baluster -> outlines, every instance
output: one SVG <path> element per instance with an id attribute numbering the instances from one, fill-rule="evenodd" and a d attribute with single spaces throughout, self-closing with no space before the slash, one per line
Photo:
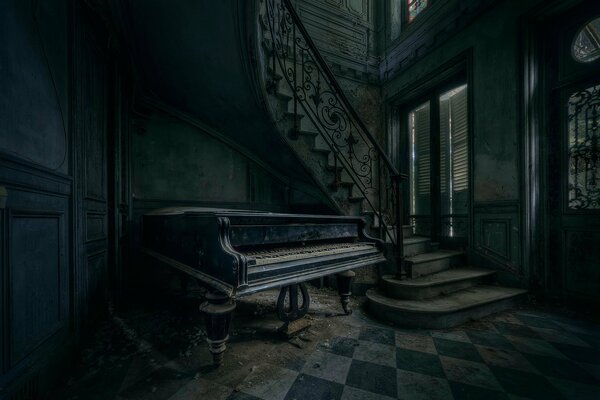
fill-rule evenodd
<path id="1" fill-rule="evenodd" d="M 396 259 L 397 275 L 398 279 L 402 279 L 403 275 L 404 265 L 403 235 L 402 222 L 402 218 L 403 202 L 400 185 L 401 183 L 401 177 L 397 175 L 393 177 L 394 181 L 394 188 L 396 200 L 395 214 L 396 252 Z M 404 271 L 405 274 L 408 271 Z"/>
<path id="2" fill-rule="evenodd" d="M 272 82 L 274 88 L 277 82 L 276 75 L 276 67 L 277 59 L 276 61 L 277 56 L 276 49 L 276 38 L 277 34 L 276 29 L 276 11 L 275 0 L 273 0 L 272 3 L 272 30 L 273 28 L 272 37 Z"/>
<path id="3" fill-rule="evenodd" d="M 379 219 L 378 224 L 379 238 L 385 241 L 385 236 L 383 235 L 382 218 L 382 201 L 383 189 L 381 184 L 382 180 L 381 174 L 382 174 L 380 157 L 377 157 L 377 163 L 378 185 L 378 212 L 373 215 Z"/>
<path id="4" fill-rule="evenodd" d="M 332 149 L 334 156 L 334 180 L 331 186 L 333 189 L 337 189 L 341 180 L 340 172 L 342 172 L 338 170 L 338 155 L 336 150 Z"/>
<path id="5" fill-rule="evenodd" d="M 294 124 L 292 136 L 293 139 L 297 139 L 299 136 L 299 123 L 297 103 L 298 103 L 298 96 L 297 89 L 298 91 L 297 80 L 297 54 L 296 31 L 296 25 L 294 22 L 293 27 L 293 65 L 292 69 L 293 73 L 293 102 Z"/>

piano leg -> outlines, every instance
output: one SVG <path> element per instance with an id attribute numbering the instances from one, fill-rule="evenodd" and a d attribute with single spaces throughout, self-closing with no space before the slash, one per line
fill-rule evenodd
<path id="1" fill-rule="evenodd" d="M 348 315 L 352 313 L 352 310 L 348 306 L 351 293 L 351 287 L 352 281 L 356 274 L 353 271 L 350 270 L 337 274 L 337 281 L 338 291 L 341 300 L 341 304 L 345 314 Z"/>
<path id="2" fill-rule="evenodd" d="M 232 313 L 236 306 L 235 302 L 227 296 L 216 292 L 207 295 L 205 302 L 200 305 L 200 310 L 205 313 L 205 320 L 207 335 L 207 340 L 210 352 L 212 353 L 214 366 L 218 367 L 223 364 L 223 356 L 226 349 L 226 343 L 229 337 L 229 330 Z"/>

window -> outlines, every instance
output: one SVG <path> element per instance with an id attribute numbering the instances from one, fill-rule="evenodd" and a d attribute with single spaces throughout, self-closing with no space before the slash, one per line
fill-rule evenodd
<path id="1" fill-rule="evenodd" d="M 456 236 L 460 228 L 465 228 L 457 226 L 468 212 L 469 191 L 468 136 L 467 92 L 465 84 L 454 89 L 444 93 L 439 97 L 440 121 L 440 203 L 443 227 L 442 235 L 450 237 Z"/>
<path id="2" fill-rule="evenodd" d="M 568 207 L 575 210 L 592 209 L 600 209 L 600 85 L 575 92 L 568 98 L 568 155 L 569 159 L 568 166 Z"/>
<path id="3" fill-rule="evenodd" d="M 406 0 L 407 4 L 408 11 L 407 16 L 408 14 L 408 21 L 409 23 L 413 21 L 416 17 L 419 14 L 426 8 L 428 4 L 428 0 Z"/>
<path id="4" fill-rule="evenodd" d="M 411 188 L 410 213 L 413 216 L 425 216 L 430 214 L 430 203 L 431 199 L 430 190 L 431 182 L 430 178 L 431 160 L 430 129 L 430 102 L 426 102 L 410 112 L 408 117 L 410 141 L 410 182 Z"/>
<path id="5" fill-rule="evenodd" d="M 410 219 L 415 234 L 427 236 L 432 235 L 446 241 L 459 242 L 467 237 L 470 192 L 469 191 L 469 150 L 467 84 L 451 87 L 451 90 L 436 91 L 428 96 L 428 100 L 411 109 L 407 112 L 409 176 L 409 199 Z"/>
<path id="6" fill-rule="evenodd" d="M 575 38 L 572 45 L 572 55 L 575 60 L 582 63 L 590 63 L 600 58 L 600 16 L 585 25 L 578 33 Z"/>
<path id="7" fill-rule="evenodd" d="M 428 7 L 432 0 L 390 0 L 390 29 L 391 39 L 394 40 L 399 37 L 402 30 L 409 24 L 424 10 Z"/>

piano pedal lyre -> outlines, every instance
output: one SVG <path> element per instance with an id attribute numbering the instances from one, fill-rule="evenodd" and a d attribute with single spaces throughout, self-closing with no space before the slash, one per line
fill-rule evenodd
<path id="1" fill-rule="evenodd" d="M 308 327 L 310 324 L 299 324 L 295 323 L 307 314 L 310 304 L 310 297 L 305 283 L 300 283 L 282 287 L 277 301 L 277 316 L 285 324 L 279 328 L 279 332 L 287 336 L 291 336 Z M 299 294 L 301 297 L 301 303 L 299 303 Z M 286 307 L 286 297 L 288 299 L 288 303 Z"/>

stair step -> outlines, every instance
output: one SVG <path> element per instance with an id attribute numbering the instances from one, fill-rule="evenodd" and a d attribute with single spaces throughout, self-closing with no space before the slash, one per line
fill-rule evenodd
<path id="1" fill-rule="evenodd" d="M 331 152 L 331 150 L 330 149 L 326 149 L 314 147 L 313 146 L 312 151 L 327 154 Z"/>
<path id="2" fill-rule="evenodd" d="M 437 250 L 437 251 L 419 254 L 410 257 L 406 257 L 405 261 L 410 268 L 411 274 L 410 278 L 416 278 L 420 276 L 428 275 L 445 270 L 458 265 L 461 261 L 462 252 L 451 250 Z"/>
<path id="3" fill-rule="evenodd" d="M 332 182 L 331 186 L 348 187 L 350 187 L 354 185 L 354 183 L 352 182 L 345 181 L 341 181 L 334 184 Z"/>
<path id="4" fill-rule="evenodd" d="M 415 256 L 416 255 L 431 251 L 430 245 L 431 241 L 430 238 L 425 237 L 414 236 L 403 239 L 404 253 L 405 257 Z"/>
<path id="5" fill-rule="evenodd" d="M 347 199 L 351 202 L 357 202 L 364 201 L 365 199 L 365 197 L 359 196 L 352 196 Z"/>
<path id="6" fill-rule="evenodd" d="M 325 168 L 329 171 L 341 171 L 345 168 L 344 167 L 340 165 L 336 166 L 328 165 Z"/>
<path id="7" fill-rule="evenodd" d="M 284 115 L 293 121 L 295 117 L 299 121 L 301 120 L 306 116 L 300 112 L 299 113 L 295 113 L 292 111 L 286 111 L 285 110 Z"/>
<path id="8" fill-rule="evenodd" d="M 301 128 L 298 132 L 299 134 L 309 136 L 314 138 L 315 137 L 319 135 L 319 133 L 318 132 L 310 131 L 302 129 Z"/>
<path id="9" fill-rule="evenodd" d="M 381 286 L 384 293 L 388 296 L 397 299 L 418 300 L 423 299 L 427 299 L 454 292 L 474 286 L 491 277 L 496 273 L 492 270 L 470 267 L 458 267 L 414 279 L 400 280 L 395 279 L 394 275 L 383 276 L 381 280 Z"/>
<path id="10" fill-rule="evenodd" d="M 510 308 L 523 300 L 527 291 L 519 289 L 495 286 L 479 285 L 449 294 L 423 300 L 404 300 L 394 299 L 383 294 L 375 289 L 368 290 L 366 294 L 369 302 L 368 307 L 370 313 L 378 318 L 400 326 L 414 328 L 440 329 L 447 328 L 478 318 Z"/>
<path id="11" fill-rule="evenodd" d="M 412 230 L 412 226 L 410 225 L 403 225 L 403 236 L 404 238 L 408 238 L 413 236 Z M 388 226 L 388 229 L 394 229 L 394 226 Z"/>

